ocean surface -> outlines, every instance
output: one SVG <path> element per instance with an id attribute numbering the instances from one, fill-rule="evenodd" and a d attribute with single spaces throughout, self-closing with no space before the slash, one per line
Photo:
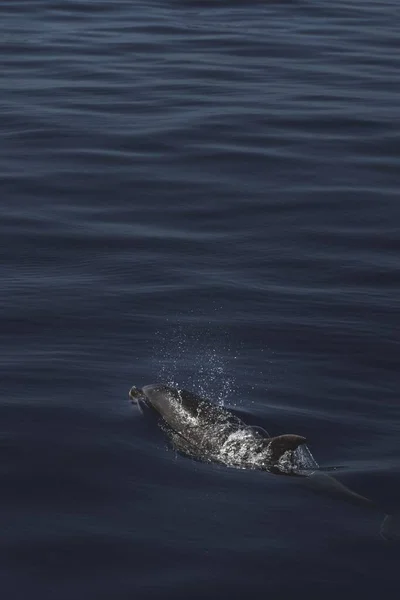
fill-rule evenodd
<path id="1" fill-rule="evenodd" d="M 379 533 L 384 514 L 400 515 L 400 3 L 393 0 L 230 0 L 2 0 L 0 7 L 0 274 L 0 379 L 0 592 L 2 600 L 112 600 L 263 598 L 339 599 L 397 597 L 400 587 L 400 542 L 383 539 Z M 321 470 L 378 505 L 372 511 L 307 486 L 304 477 L 285 477 L 197 462 L 176 453 L 160 430 L 146 422 L 128 399 L 129 388 L 157 382 L 172 382 L 248 415 L 248 421 L 271 432 L 302 434 Z"/>

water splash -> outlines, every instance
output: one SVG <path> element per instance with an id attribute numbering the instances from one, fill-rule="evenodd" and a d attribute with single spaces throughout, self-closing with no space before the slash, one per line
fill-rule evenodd
<path id="1" fill-rule="evenodd" d="M 156 333 L 157 345 L 154 352 L 158 362 L 158 380 L 174 387 L 186 388 L 192 390 L 201 396 L 212 400 L 222 407 L 226 400 L 233 395 L 235 388 L 235 381 L 233 373 L 229 371 L 229 362 L 227 357 L 232 355 L 228 346 L 222 346 L 219 340 L 219 348 L 210 348 L 209 335 L 205 329 L 200 333 L 191 331 L 179 326 L 167 335 L 165 331 Z"/>

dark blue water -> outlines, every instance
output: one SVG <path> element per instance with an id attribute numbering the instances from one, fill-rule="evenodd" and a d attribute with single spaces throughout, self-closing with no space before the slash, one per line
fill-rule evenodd
<path id="1" fill-rule="evenodd" d="M 0 5 L 1 341 L 0 447 L 1 491 L 0 583 L 3 600 L 125 599 L 258 597 L 369 598 L 398 594 L 400 544 L 383 541 L 378 532 L 384 513 L 400 511 L 399 388 L 400 274 L 400 9 L 395 0 L 245 1 L 3 0 Z M 323 468 L 340 467 L 335 473 L 343 484 L 373 500 L 381 508 L 371 512 L 309 489 L 299 479 L 199 463 L 177 455 L 127 401 L 130 386 L 169 380 L 243 411 L 273 434 L 288 432 L 306 436 L 313 455 Z"/>

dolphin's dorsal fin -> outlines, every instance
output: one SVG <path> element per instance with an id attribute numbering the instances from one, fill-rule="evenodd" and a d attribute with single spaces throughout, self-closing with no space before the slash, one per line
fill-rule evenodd
<path id="1" fill-rule="evenodd" d="M 294 450 L 300 445 L 306 443 L 306 438 L 298 435 L 292 434 L 286 434 L 274 437 L 269 440 L 269 450 L 271 453 L 271 458 L 274 462 L 279 460 L 284 453 L 289 450 Z"/>

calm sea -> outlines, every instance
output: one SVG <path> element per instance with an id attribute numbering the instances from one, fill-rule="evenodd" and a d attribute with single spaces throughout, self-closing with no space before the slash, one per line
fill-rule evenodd
<path id="1" fill-rule="evenodd" d="M 396 597 L 399 589 L 400 544 L 383 540 L 378 533 L 384 513 L 400 513 L 400 293 L 400 6 L 397 0 L 343 0 L 148 0 L 2 0 L 0 4 L 0 238 L 1 242 L 0 553 L 0 593 L 3 600 L 215 599 L 260 597 L 334 599 Z M 315 460 L 348 487 L 379 505 L 375 513 L 307 488 L 301 479 L 203 464 L 177 455 L 157 429 L 144 421 L 127 399 L 130 386 L 171 381 L 242 411 L 271 432 L 306 435 Z"/>

